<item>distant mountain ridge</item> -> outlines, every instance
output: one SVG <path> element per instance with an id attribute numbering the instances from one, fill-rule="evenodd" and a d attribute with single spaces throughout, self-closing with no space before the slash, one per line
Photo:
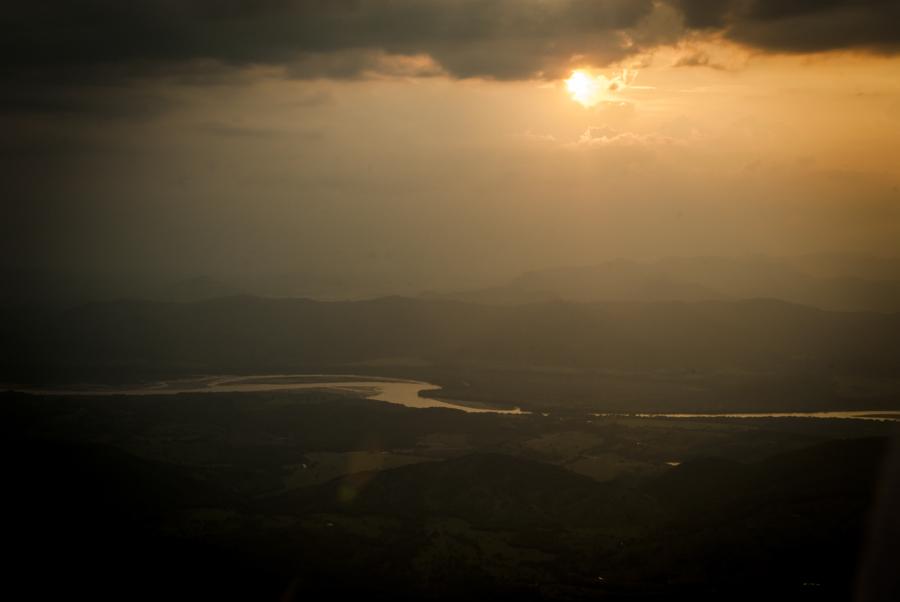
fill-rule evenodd
<path id="1" fill-rule="evenodd" d="M 490 277 L 475 270 L 419 273 L 373 273 L 364 269 L 324 273 L 303 270 L 280 273 L 229 274 L 185 274 L 132 272 L 102 273 L 85 271 L 38 269 L 1 269 L 0 277 L 6 285 L 0 293 L 0 309 L 36 307 L 55 309 L 121 299 L 190 302 L 240 294 L 280 298 L 308 297 L 324 301 L 359 300 L 395 294 L 500 305 L 511 305 L 559 300 L 585 302 L 616 301 L 693 301 L 759 298 L 775 298 L 825 309 L 852 311 L 900 311 L 900 258 L 839 255 L 757 256 L 667 257 L 650 261 L 620 259 L 579 266 L 559 266 L 525 272 L 505 282 L 495 273 Z"/>
<path id="2" fill-rule="evenodd" d="M 562 267 L 528 272 L 501 286 L 431 296 L 480 303 L 507 305 L 552 300 L 563 300 L 581 302 L 636 302 L 733 300 L 759 298 L 772 298 L 830 310 L 900 312 L 900 280 L 880 280 L 846 276 L 814 275 L 784 260 L 762 257 L 731 258 L 723 257 L 671 257 L 654 261 L 642 262 L 621 259 L 588 266 Z"/>
<path id="3" fill-rule="evenodd" d="M 897 377 L 900 373 L 900 315 L 859 312 L 831 312 L 773 300 L 630 303 L 586 303 L 554 302 L 501 306 L 395 297 L 355 302 L 321 302 L 305 299 L 272 299 L 238 296 L 191 303 L 128 301 L 91 304 L 34 319 L 18 315 L 2 324 L 4 378 L 12 382 L 32 372 L 39 374 L 151 370 L 164 373 L 271 373 L 320 369 L 389 357 L 416 357 L 438 366 L 472 366 L 529 369 L 540 365 L 583 370 L 607 370 L 644 372 L 727 371 L 817 373 L 828 380 L 842 374 Z"/>

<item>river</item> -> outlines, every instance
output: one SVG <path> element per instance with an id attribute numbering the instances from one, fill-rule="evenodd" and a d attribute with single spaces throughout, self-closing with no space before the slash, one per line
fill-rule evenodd
<path id="1" fill-rule="evenodd" d="M 185 393 L 239 393 L 312 389 L 325 389 L 358 394 L 369 399 L 397 404 L 412 408 L 446 408 L 472 413 L 524 414 L 520 408 L 507 409 L 483 406 L 472 403 L 444 401 L 423 397 L 420 393 L 441 389 L 438 385 L 420 381 L 392 379 L 354 375 L 299 374 L 294 375 L 273 375 L 232 376 L 224 375 L 162 381 L 138 386 L 104 386 L 88 385 L 59 389 L 10 387 L 15 390 L 33 394 L 52 395 L 138 395 L 142 396 L 159 395 L 173 395 Z"/>
<path id="2" fill-rule="evenodd" d="M 55 395 L 170 395 L 186 393 L 238 393 L 311 389 L 324 389 L 360 395 L 369 399 L 397 404 L 412 408 L 444 408 L 476 413 L 525 414 L 520 408 L 505 409 L 460 401 L 442 401 L 421 396 L 423 392 L 441 389 L 438 385 L 420 381 L 353 375 L 301 374 L 279 374 L 246 376 L 220 375 L 162 381 L 140 386 L 107 386 L 87 385 L 62 389 L 44 389 L 17 387 L 11 389 L 34 394 Z M 900 410 L 860 410 L 852 411 L 741 413 L 594 413 L 598 417 L 665 418 L 676 419 L 718 419 L 722 418 L 743 419 L 789 418 L 847 419 L 889 422 L 900 422 Z"/>
<path id="3" fill-rule="evenodd" d="M 624 417 L 647 418 L 671 418 L 675 419 L 706 418 L 762 419 L 767 418 L 807 418 L 830 419 L 849 419 L 888 422 L 900 422 L 900 411 L 894 410 L 862 410 L 860 411 L 832 411 L 810 412 L 784 412 L 762 413 L 595 413 L 596 417 Z"/>

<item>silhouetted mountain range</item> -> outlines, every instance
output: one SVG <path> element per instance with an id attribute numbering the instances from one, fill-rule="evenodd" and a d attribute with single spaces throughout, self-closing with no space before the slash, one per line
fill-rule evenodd
<path id="1" fill-rule="evenodd" d="M 526 369 L 537 367 L 653 372 L 722 371 L 816 373 L 827 380 L 842 375 L 894 377 L 900 373 L 900 314 L 831 312 L 773 300 L 636 303 L 583 303 L 553 302 L 511 306 L 499 306 L 394 297 L 355 302 L 321 302 L 299 299 L 268 299 L 240 296 L 190 303 L 131 301 L 91 304 L 61 312 L 30 316 L 8 314 L 4 324 L 4 378 L 13 379 L 37 375 L 103 373 L 108 376 L 145 370 L 152 373 L 301 372 L 394 357 L 415 357 L 437 366 L 473 366 Z"/>
<path id="2" fill-rule="evenodd" d="M 900 280 L 875 279 L 844 275 L 821 275 L 824 268 L 810 258 L 806 260 L 807 269 L 820 274 L 815 275 L 787 261 L 763 257 L 728 258 L 724 257 L 672 257 L 649 262 L 618 260 L 590 266 L 554 268 L 526 273 L 501 286 L 432 296 L 489 304 L 517 304 L 551 300 L 562 300 L 584 302 L 629 301 L 651 302 L 662 301 L 698 301 L 732 299 L 772 298 L 826 309 L 858 311 L 900 311 Z"/>
<path id="3" fill-rule="evenodd" d="M 617 301 L 692 301 L 772 298 L 826 309 L 860 311 L 900 311 L 900 259 L 847 255 L 810 255 L 780 258 L 761 256 L 725 257 L 669 257 L 651 261 L 617 260 L 582 266 L 564 266 L 525 272 L 508 281 L 456 272 L 399 275 L 390 273 L 340 272 L 325 274 L 306 271 L 222 275 L 198 274 L 189 277 L 162 274 L 114 273 L 17 269 L 0 271 L 5 286 L 0 294 L 0 307 L 44 306 L 54 308 L 71 307 L 86 303 L 130 299 L 189 302 L 241 294 L 265 297 L 306 298 L 331 301 L 364 299 L 390 295 L 414 296 L 427 289 L 423 297 L 505 305 L 557 300 L 584 302 Z"/>

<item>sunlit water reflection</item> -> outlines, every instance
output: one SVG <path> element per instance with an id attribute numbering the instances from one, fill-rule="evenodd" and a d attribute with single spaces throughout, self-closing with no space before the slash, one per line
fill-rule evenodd
<path id="1" fill-rule="evenodd" d="M 420 381 L 387 379 L 365 376 L 343 375 L 298 374 L 293 375 L 214 376 L 186 379 L 171 380 L 133 387 L 92 386 L 74 387 L 63 389 L 39 389 L 15 388 L 21 391 L 36 394 L 59 395 L 170 395 L 186 393 L 240 393 L 323 389 L 356 394 L 374 400 L 398 404 L 412 408 L 446 408 L 475 413 L 523 414 L 519 408 L 505 409 L 460 402 L 444 401 L 423 397 L 420 393 L 441 389 L 436 385 Z"/>
<path id="2" fill-rule="evenodd" d="M 894 410 L 864 410 L 862 411 L 833 411 L 811 412 L 784 412 L 762 413 L 596 413 L 595 416 L 604 417 L 668 418 L 680 419 L 701 418 L 724 418 L 747 419 L 782 418 L 809 418 L 832 419 L 850 419 L 889 422 L 900 422 L 900 411 Z"/>

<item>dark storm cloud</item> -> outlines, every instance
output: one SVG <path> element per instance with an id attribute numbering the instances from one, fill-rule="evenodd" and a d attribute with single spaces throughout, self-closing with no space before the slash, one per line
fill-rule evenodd
<path id="1" fill-rule="evenodd" d="M 671 0 L 671 4 L 678 8 L 682 12 L 686 27 L 697 29 L 722 27 L 725 23 L 725 17 L 730 11 L 732 3 L 727 0 Z"/>
<path id="2" fill-rule="evenodd" d="M 654 0 L 129 0 L 20 0 L 0 13 L 2 73 L 7 86 L 12 82 L 70 83 L 78 85 L 124 81 L 136 76 L 187 73 L 186 66 L 197 65 L 205 73 L 212 64 L 242 66 L 255 64 L 284 66 L 290 76 L 300 78 L 332 77 L 350 78 L 371 73 L 433 75 L 438 69 L 453 76 L 510 79 L 560 76 L 570 67 L 573 56 L 600 66 L 660 43 L 671 42 L 676 32 L 640 28 L 654 9 Z M 761 50 L 802 52 L 852 48 L 892 51 L 900 47 L 900 4 L 895 0 L 666 0 L 682 14 L 686 29 L 710 31 Z M 398 63 L 389 57 L 428 57 L 431 63 Z"/>
<path id="3" fill-rule="evenodd" d="M 892 0 L 672 0 L 672 4 L 683 13 L 685 26 L 691 29 L 718 31 L 731 40 L 761 50 L 771 52 L 813 52 L 848 49 L 863 49 L 886 53 L 897 52 L 900 48 L 900 2 Z"/>
<path id="4" fill-rule="evenodd" d="M 0 56 L 0 113 L 26 112 L 147 116 L 163 109 L 158 100 L 129 88 L 129 83 L 140 77 L 166 78 L 176 83 L 200 85 L 239 84 L 251 72 L 234 68 L 255 65 L 276 66 L 292 79 L 355 78 L 372 75 L 482 77 L 499 79 L 552 78 L 563 76 L 576 64 L 603 66 L 658 45 L 672 43 L 691 31 L 708 32 L 766 52 L 809 52 L 849 48 L 892 53 L 900 49 L 900 2 L 893 0 L 135 0 L 19 0 L 0 11 Z"/>
<path id="5" fill-rule="evenodd" d="M 503 79 L 531 77 L 557 67 L 575 54 L 589 55 L 601 64 L 627 54 L 627 43 L 617 33 L 634 26 L 653 9 L 652 0 L 319 0 L 67 0 L 23 0 L 0 15 L 4 33 L 0 46 L 5 61 L 4 76 L 17 79 L 53 77 L 100 78 L 140 75 L 157 65 L 210 59 L 229 64 L 269 64 L 293 66 L 291 73 L 299 77 L 352 77 L 379 66 L 364 54 L 369 51 L 405 56 L 428 55 L 451 75 L 492 77 Z"/>

